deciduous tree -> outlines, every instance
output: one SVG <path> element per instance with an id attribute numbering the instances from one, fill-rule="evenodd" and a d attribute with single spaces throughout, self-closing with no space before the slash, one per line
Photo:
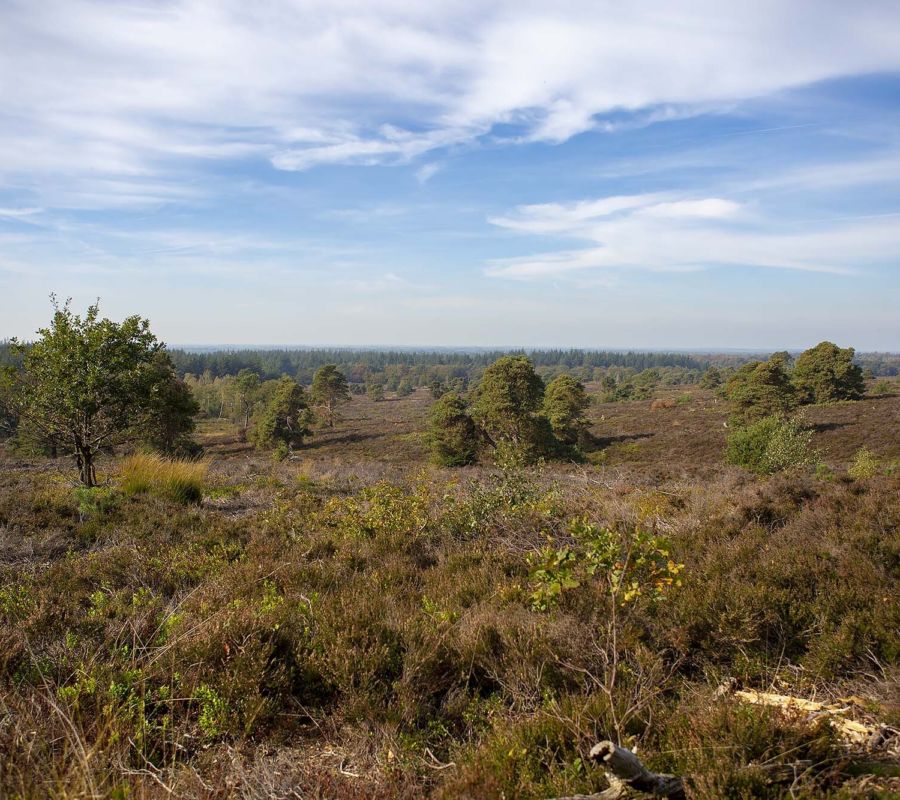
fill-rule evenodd
<path id="1" fill-rule="evenodd" d="M 24 355 L 23 370 L 8 373 L 20 415 L 43 434 L 59 442 L 75 458 L 81 482 L 88 487 L 96 484 L 95 457 L 105 448 L 143 437 L 159 412 L 162 396 L 171 385 L 171 371 L 161 345 L 150 331 L 148 321 L 132 315 L 119 324 L 99 317 L 99 303 L 90 306 L 84 318 L 72 313 L 69 301 L 61 307 L 53 296 L 54 314 L 49 328 L 38 330 L 39 339 L 27 348 L 15 341 L 14 346 Z"/>

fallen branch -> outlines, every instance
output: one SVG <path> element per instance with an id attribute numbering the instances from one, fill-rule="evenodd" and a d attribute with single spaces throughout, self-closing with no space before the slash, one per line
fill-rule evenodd
<path id="1" fill-rule="evenodd" d="M 675 775 L 654 773 L 647 769 L 634 753 L 609 741 L 602 741 L 591 749 L 590 758 L 606 768 L 610 787 L 602 792 L 588 795 L 581 794 L 557 798 L 553 800 L 618 800 L 628 788 L 655 797 L 685 800 L 684 780 Z M 768 785 L 793 782 L 812 767 L 812 761 L 799 761 L 791 764 L 775 764 L 751 765 L 747 768 L 760 772 Z"/>
<path id="2" fill-rule="evenodd" d="M 753 691 L 734 691 L 735 696 L 748 703 L 781 708 L 787 712 L 793 712 L 798 715 L 804 715 L 807 722 L 824 717 L 847 741 L 873 749 L 879 748 L 897 736 L 897 730 L 882 724 L 866 724 L 841 716 L 851 710 L 851 705 L 858 704 L 855 697 L 845 703 L 825 704 L 785 695 Z M 727 685 L 723 685 L 722 693 L 728 693 Z"/>

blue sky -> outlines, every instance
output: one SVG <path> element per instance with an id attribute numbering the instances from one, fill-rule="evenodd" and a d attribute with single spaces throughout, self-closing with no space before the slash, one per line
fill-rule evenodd
<path id="1" fill-rule="evenodd" d="M 160 338 L 173 343 L 488 345 L 689 348 L 795 348 L 829 339 L 861 349 L 900 349 L 900 3 L 885 1 L 619 2 L 316 2 L 0 0 L 0 336 L 29 336 L 49 319 L 51 291 L 83 308 L 98 295 L 107 316 L 147 316 Z"/>

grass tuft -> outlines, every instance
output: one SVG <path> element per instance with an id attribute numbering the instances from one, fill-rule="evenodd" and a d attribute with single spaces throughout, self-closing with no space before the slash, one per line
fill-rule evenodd
<path id="1" fill-rule="evenodd" d="M 190 461 L 166 458 L 152 454 L 134 454 L 123 461 L 121 472 L 122 477 L 121 488 L 125 495 L 148 493 L 184 505 L 199 503 L 202 498 L 208 467 L 207 461 Z"/>

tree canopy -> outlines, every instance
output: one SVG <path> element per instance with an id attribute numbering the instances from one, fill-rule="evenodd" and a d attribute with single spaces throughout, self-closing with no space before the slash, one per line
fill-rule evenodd
<path id="1" fill-rule="evenodd" d="M 264 448 L 281 445 L 289 452 L 303 444 L 304 439 L 310 435 L 312 419 L 304 390 L 298 383 L 288 376 L 283 376 L 276 386 L 268 403 L 256 422 L 253 431 L 253 438 L 258 447 Z"/>
<path id="2" fill-rule="evenodd" d="M 583 415 L 589 404 L 583 383 L 567 375 L 560 375 L 549 384 L 544 395 L 543 412 L 549 422 L 554 435 L 558 441 L 567 446 L 577 445 L 587 426 Z"/>
<path id="3" fill-rule="evenodd" d="M 456 392 L 448 392 L 440 397 L 432 406 L 429 412 L 431 426 L 427 440 L 432 452 L 433 461 L 441 465 L 451 467 L 464 466 L 472 463 L 476 460 L 480 438 L 477 426 L 467 411 L 465 402 Z"/>
<path id="4" fill-rule="evenodd" d="M 132 315 L 120 323 L 100 318 L 99 303 L 92 304 L 83 318 L 73 313 L 68 302 L 61 306 L 53 296 L 54 314 L 49 328 L 38 330 L 39 339 L 27 347 L 13 340 L 13 348 L 23 354 L 23 370 L 7 367 L 6 374 L 19 415 L 74 456 L 82 484 L 90 487 L 96 483 L 95 456 L 105 448 L 144 437 L 166 406 L 165 397 L 172 387 L 173 371 L 162 345 L 151 332 L 147 320 Z"/>
<path id="5" fill-rule="evenodd" d="M 333 427 L 337 407 L 352 401 L 346 377 L 343 373 L 339 371 L 335 364 L 326 364 L 317 370 L 314 376 L 311 391 L 313 403 L 322 409 L 323 414 L 329 425 Z"/>
<path id="6" fill-rule="evenodd" d="M 533 415 L 541 408 L 545 389 L 543 381 L 535 372 L 532 362 L 526 356 L 504 356 L 496 361 L 486 370 L 473 407 L 473 415 L 476 421 L 492 440 L 506 440 L 515 445 L 525 445 L 534 435 Z"/>
<path id="7" fill-rule="evenodd" d="M 803 404 L 820 403 L 859 399 L 865 393 L 865 385 L 861 368 L 853 363 L 855 352 L 852 347 L 842 349 L 830 342 L 824 341 L 813 348 L 806 350 L 798 357 L 792 375 L 799 402 Z"/>
<path id="8" fill-rule="evenodd" d="M 764 362 L 754 361 L 743 365 L 732 375 L 725 385 L 724 394 L 731 405 L 734 416 L 738 421 L 749 423 L 776 414 L 787 414 L 795 408 L 796 402 L 794 388 L 788 375 L 783 368 L 781 360 Z"/>

